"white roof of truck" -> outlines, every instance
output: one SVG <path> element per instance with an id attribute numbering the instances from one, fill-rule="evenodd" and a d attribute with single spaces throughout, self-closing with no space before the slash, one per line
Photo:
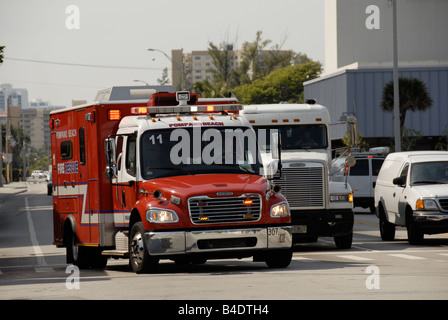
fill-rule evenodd
<path id="1" fill-rule="evenodd" d="M 315 104 L 297 104 L 281 103 L 279 104 L 246 105 L 240 113 L 240 114 L 252 121 L 252 125 L 272 125 L 272 120 L 274 119 L 278 120 L 277 125 L 305 124 L 314 123 L 324 123 L 328 124 L 330 121 L 329 113 L 327 108 L 321 105 Z"/>

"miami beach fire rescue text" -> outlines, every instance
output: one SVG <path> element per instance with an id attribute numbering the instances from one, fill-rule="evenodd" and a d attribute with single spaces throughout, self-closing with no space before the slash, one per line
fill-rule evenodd
<path id="1" fill-rule="evenodd" d="M 160 258 L 189 263 L 204 263 L 208 259 L 253 257 L 255 261 L 265 261 L 269 267 L 288 267 L 292 256 L 292 241 L 289 206 L 278 187 L 265 177 L 254 132 L 249 122 L 239 115 L 240 105 L 236 103 L 211 105 L 198 101 L 197 94 L 187 92 L 167 93 L 157 92 L 151 94 L 149 99 L 116 100 L 106 99 L 90 104 L 53 111 L 50 116 L 53 190 L 54 244 L 66 248 L 67 262 L 83 268 L 104 268 L 109 257 L 128 258 L 133 271 L 139 273 L 156 271 Z M 272 141 L 276 141 L 274 132 Z"/>

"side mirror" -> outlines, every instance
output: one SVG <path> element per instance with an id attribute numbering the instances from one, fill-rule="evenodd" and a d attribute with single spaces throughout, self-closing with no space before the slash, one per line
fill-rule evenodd
<path id="1" fill-rule="evenodd" d="M 356 162 L 356 158 L 351 155 L 347 157 L 345 161 L 345 163 L 348 167 L 352 167 L 355 166 Z"/>
<path id="2" fill-rule="evenodd" d="M 276 132 L 271 133 L 271 147 L 270 145 L 271 151 L 271 155 L 273 159 L 277 159 L 278 161 L 277 169 L 278 169 L 280 177 L 282 172 L 281 171 L 282 167 L 281 158 L 281 137 L 278 131 Z"/>
<path id="3" fill-rule="evenodd" d="M 405 177 L 398 177 L 393 179 L 393 184 L 396 185 L 403 186 L 405 183 Z"/>
<path id="4" fill-rule="evenodd" d="M 271 146 L 270 144 L 271 155 L 273 159 L 280 159 L 281 157 L 281 145 L 280 136 L 278 132 L 273 132 L 275 133 L 271 133 Z"/>
<path id="5" fill-rule="evenodd" d="M 116 175 L 116 150 L 115 139 L 113 138 L 106 138 L 104 142 L 105 151 L 106 167 L 106 179 L 110 179 Z"/>

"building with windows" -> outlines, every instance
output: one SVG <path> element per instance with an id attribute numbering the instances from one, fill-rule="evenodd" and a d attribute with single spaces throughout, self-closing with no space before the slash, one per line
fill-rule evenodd
<path id="1" fill-rule="evenodd" d="M 370 141 L 370 147 L 393 141 L 394 132 L 393 123 L 393 113 L 383 111 L 380 106 L 384 86 L 393 79 L 393 8 L 391 0 L 325 0 L 325 65 L 324 74 L 319 78 L 304 83 L 304 94 L 306 99 L 313 98 L 329 108 L 332 121 L 336 122 L 346 114 L 353 114 L 357 117 L 359 130 L 363 137 Z M 433 101 L 433 105 L 429 110 L 423 111 L 407 112 L 405 124 L 406 128 L 416 130 L 424 137 L 424 142 L 418 148 L 435 148 L 441 136 L 448 132 L 448 43 L 445 39 L 448 28 L 448 0 L 397 0 L 397 43 L 399 77 L 418 78 L 424 82 Z M 342 139 L 347 129 L 346 125 L 333 125 L 332 139 Z"/>
<path id="2" fill-rule="evenodd" d="M 19 106 L 23 108 L 28 108 L 29 106 L 28 97 L 28 93 L 27 89 L 21 89 L 15 88 L 10 84 L 0 84 L 0 113 L 4 112 L 6 114 L 8 105 L 13 106 Z"/>
<path id="3" fill-rule="evenodd" d="M 49 114 L 53 109 L 46 108 L 48 109 L 26 108 L 28 109 L 20 109 L 20 118 L 19 125 L 23 130 L 25 135 L 29 136 L 31 140 L 30 142 L 30 146 L 36 149 L 42 148 L 49 152 L 50 148 L 51 140 L 50 141 Z"/>
<path id="4" fill-rule="evenodd" d="M 182 49 L 172 50 L 172 81 L 173 87 L 177 89 L 186 88 L 191 88 L 194 83 L 206 80 L 212 80 L 212 71 L 214 67 L 212 58 L 209 54 L 208 50 L 197 51 L 193 51 L 189 53 L 184 53 Z M 233 48 L 230 44 L 227 48 L 231 62 L 231 67 L 234 68 L 238 67 L 242 60 L 242 50 L 233 50 Z"/>
<path id="5" fill-rule="evenodd" d="M 191 89 L 194 83 L 206 80 L 211 80 L 213 72 L 211 71 L 215 68 L 212 57 L 209 54 L 208 50 L 197 51 L 193 51 L 189 53 L 184 53 L 182 49 L 176 49 L 171 51 L 172 71 L 172 84 L 175 89 Z M 230 68 L 238 68 L 241 64 L 244 58 L 242 50 L 234 50 L 232 45 L 228 45 L 226 48 L 228 55 Z M 261 51 L 258 60 L 259 65 L 263 67 L 263 58 L 269 51 Z M 248 75 L 251 79 L 253 72 L 251 66 L 248 71 Z"/>

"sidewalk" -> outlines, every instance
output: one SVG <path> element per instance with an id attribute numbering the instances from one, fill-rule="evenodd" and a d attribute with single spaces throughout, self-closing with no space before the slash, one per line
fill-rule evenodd
<path id="1" fill-rule="evenodd" d="M 26 182 L 13 182 L 9 184 L 4 184 L 3 187 L 0 187 L 0 194 L 15 194 L 27 191 L 27 187 Z"/>

